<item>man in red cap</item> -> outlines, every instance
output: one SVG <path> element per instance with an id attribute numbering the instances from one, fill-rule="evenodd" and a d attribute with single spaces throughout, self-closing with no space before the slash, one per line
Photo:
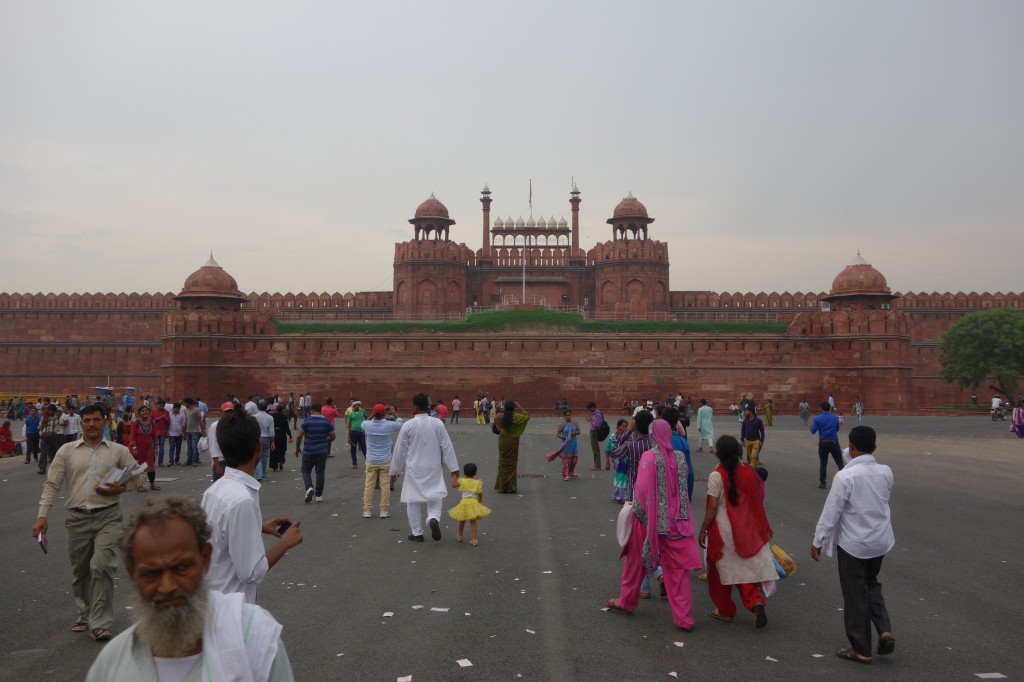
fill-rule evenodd
<path id="1" fill-rule="evenodd" d="M 211 460 L 212 473 L 214 482 L 223 476 L 224 472 L 223 456 L 216 438 L 216 429 L 219 419 L 212 422 L 207 428 L 207 436 L 208 444 Z M 234 409 L 234 403 L 230 402 L 224 402 L 220 407 L 220 412 L 221 416 Z"/>
<path id="2" fill-rule="evenodd" d="M 371 509 L 374 491 L 378 485 L 381 491 L 380 508 L 380 518 L 389 518 L 390 493 L 389 476 L 392 453 L 392 434 L 399 432 L 403 422 L 402 418 L 389 421 L 386 417 L 394 414 L 391 408 L 379 403 L 373 407 L 371 419 L 362 422 L 362 429 L 365 435 L 366 447 L 366 472 L 363 503 L 363 518 L 371 518 L 372 514 Z"/>

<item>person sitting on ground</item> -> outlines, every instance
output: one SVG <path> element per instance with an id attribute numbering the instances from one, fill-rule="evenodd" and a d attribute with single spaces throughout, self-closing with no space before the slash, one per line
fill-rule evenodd
<path id="1" fill-rule="evenodd" d="M 291 682 L 294 678 L 281 636 L 282 626 L 263 608 L 245 602 L 241 594 L 225 594 L 209 589 L 205 579 L 212 558 L 211 529 L 200 506 L 189 498 L 175 496 L 149 501 L 139 509 L 124 528 L 119 544 L 126 569 L 135 589 L 135 602 L 131 612 L 134 624 L 107 644 L 88 671 L 86 682 L 155 682 L 174 679 L 189 682 L 208 680 L 249 680 L 265 682 Z"/>

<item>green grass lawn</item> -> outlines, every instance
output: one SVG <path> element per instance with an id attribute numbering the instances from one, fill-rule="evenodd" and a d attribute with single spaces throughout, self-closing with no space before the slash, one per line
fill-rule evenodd
<path id="1" fill-rule="evenodd" d="M 537 328 L 558 331 L 589 333 L 653 333 L 784 334 L 789 326 L 785 323 L 735 323 L 681 322 L 586 322 L 581 315 L 547 310 L 530 311 L 493 311 L 473 313 L 463 322 L 283 322 L 276 325 L 280 334 L 317 333 L 347 333 L 384 334 L 407 333 L 479 333 L 510 331 Z"/>

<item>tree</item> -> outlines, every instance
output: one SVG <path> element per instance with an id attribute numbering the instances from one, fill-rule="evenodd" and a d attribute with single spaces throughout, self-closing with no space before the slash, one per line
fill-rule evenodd
<path id="1" fill-rule="evenodd" d="M 977 389 L 982 382 L 991 379 L 995 383 L 989 387 L 1011 398 L 1017 395 L 1019 377 L 1024 376 L 1024 312 L 1010 308 L 1000 308 L 969 313 L 949 328 L 943 336 L 940 361 L 942 378 L 949 383 L 956 382 L 963 388 Z"/>

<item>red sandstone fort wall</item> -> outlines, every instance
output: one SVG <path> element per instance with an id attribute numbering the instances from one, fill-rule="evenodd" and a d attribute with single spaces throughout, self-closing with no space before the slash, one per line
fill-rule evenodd
<path id="1" fill-rule="evenodd" d="M 481 391 L 512 396 L 527 404 L 545 405 L 563 395 L 577 405 L 590 399 L 613 404 L 622 397 L 657 396 L 681 389 L 693 397 L 708 396 L 721 408 L 744 391 L 775 400 L 781 411 L 789 411 L 803 396 L 812 402 L 831 391 L 844 407 L 860 394 L 873 411 L 897 411 L 964 402 L 968 393 L 939 379 L 939 341 L 944 330 L 971 309 L 1022 305 L 1020 294 L 909 294 L 895 301 L 894 310 L 851 314 L 790 311 L 794 322 L 788 337 L 667 335 L 658 337 L 517 335 L 513 340 L 496 336 L 377 336 L 359 335 L 275 336 L 273 317 L 289 310 L 388 309 L 390 292 L 358 294 L 251 294 L 243 313 L 173 313 L 176 303 L 170 294 L 0 294 L 0 388 L 5 392 L 83 392 L 96 385 L 135 386 L 143 393 L 194 394 L 215 400 L 225 392 L 310 390 L 319 395 L 401 398 L 424 388 L 438 398 Z M 717 294 L 705 299 L 704 292 L 674 292 L 697 304 L 717 296 L 719 304 L 747 308 L 760 306 L 761 294 Z M 804 304 L 816 299 L 820 294 L 803 294 Z M 789 301 L 778 294 L 779 306 Z"/>

